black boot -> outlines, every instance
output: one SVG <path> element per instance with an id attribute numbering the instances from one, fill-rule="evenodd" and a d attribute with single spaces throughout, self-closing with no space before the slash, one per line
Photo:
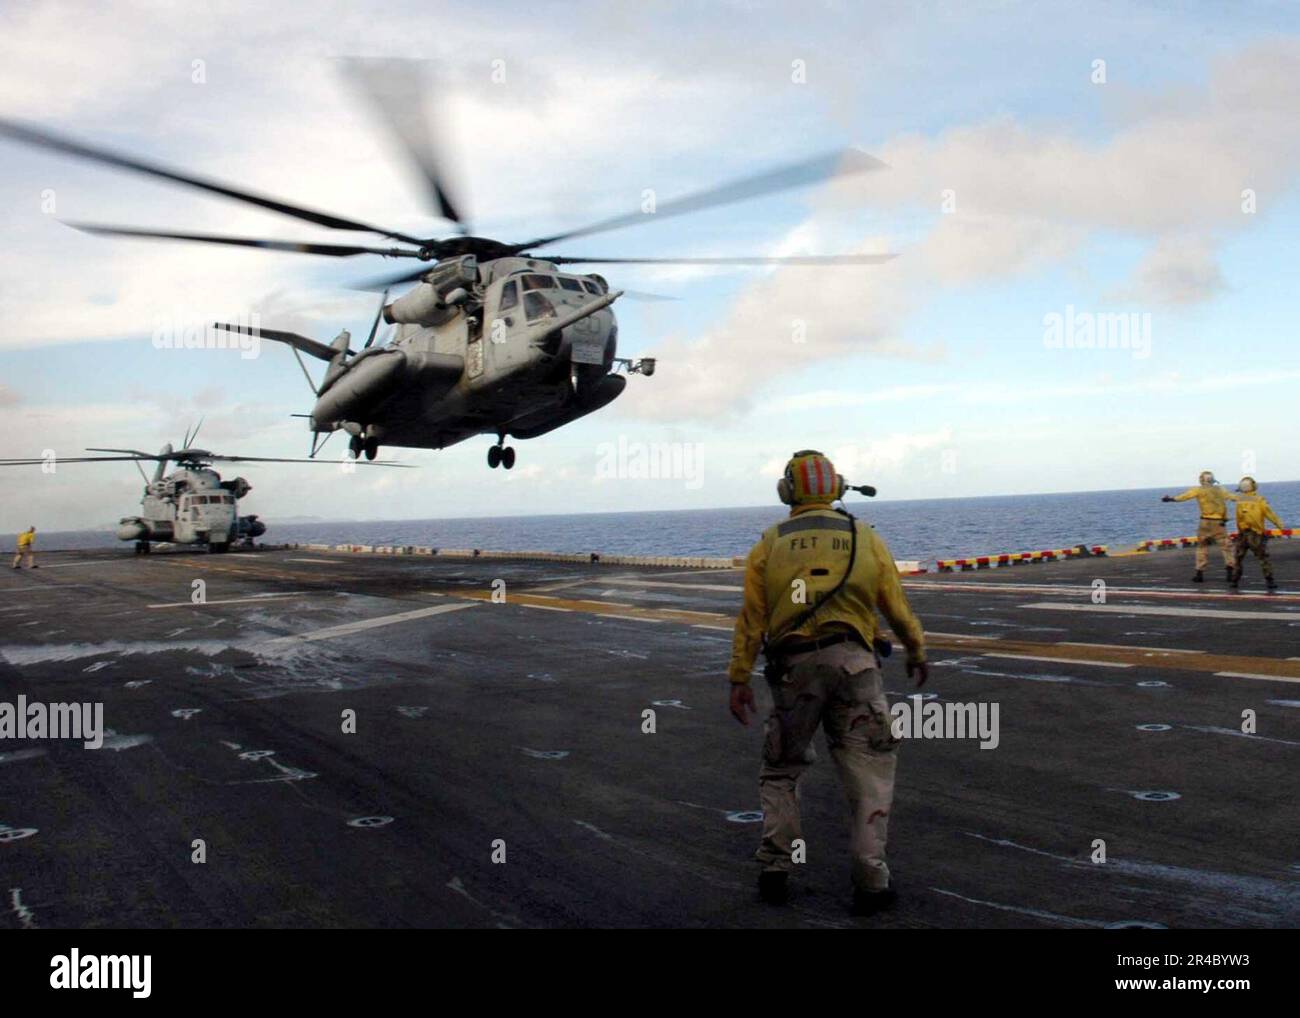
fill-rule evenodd
<path id="1" fill-rule="evenodd" d="M 1226 576 L 1226 581 L 1231 584 L 1235 584 L 1237 581 L 1236 576 L 1236 572 L 1233 566 L 1225 566 Z"/>
<path id="2" fill-rule="evenodd" d="M 852 914 L 859 917 L 868 917 L 893 907 L 896 899 L 896 894 L 892 879 L 885 889 L 873 891 L 865 891 L 855 888 L 853 897 Z"/>
<path id="3" fill-rule="evenodd" d="M 1191 582 L 1200 583 L 1204 582 L 1203 570 L 1197 569 L 1193 577 Z"/>
<path id="4" fill-rule="evenodd" d="M 1277 591 L 1277 585 L 1274 576 L 1270 575 L 1265 578 L 1266 584 L 1266 590 L 1271 593 Z"/>
<path id="5" fill-rule="evenodd" d="M 788 873 L 781 871 L 762 871 L 759 876 L 758 886 L 761 899 L 768 904 L 779 905 L 787 904 L 789 898 Z"/>

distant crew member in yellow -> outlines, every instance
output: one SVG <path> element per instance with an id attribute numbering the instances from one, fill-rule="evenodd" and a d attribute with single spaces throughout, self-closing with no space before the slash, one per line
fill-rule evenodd
<path id="1" fill-rule="evenodd" d="M 881 611 L 907 649 L 907 673 L 923 685 L 928 675 L 922 629 L 906 599 L 892 555 L 875 530 L 830 504 L 843 497 L 847 485 L 829 459 L 814 450 L 795 452 L 777 486 L 781 501 L 792 507 L 787 519 L 767 529 L 747 557 L 743 606 L 737 620 L 729 669 L 731 713 L 745 726 L 756 709 L 749 678 L 761 646 L 767 659 L 764 672 L 774 702 L 767 720 L 759 782 L 763 819 L 762 839 L 755 857 L 760 864 L 759 889 L 762 900 L 778 905 L 788 900 L 788 876 L 804 853 L 797 787 L 800 776 L 814 760 L 813 736 L 821 725 L 851 808 L 853 912 L 869 916 L 893 904 L 894 890 L 885 854 L 899 742 L 891 730 L 891 716 L 882 685 L 879 651 L 888 654 L 888 642 L 880 637 L 875 612 Z"/>
<path id="2" fill-rule="evenodd" d="M 1191 581 L 1199 583 L 1204 581 L 1203 573 L 1208 561 L 1210 544 L 1215 542 L 1219 544 L 1224 559 L 1226 579 L 1230 584 L 1233 578 L 1236 559 L 1226 528 L 1227 512 L 1227 500 L 1237 498 L 1219 486 L 1211 471 L 1203 471 L 1199 477 L 1199 484 L 1176 496 L 1162 496 L 1162 502 L 1180 502 L 1196 499 L 1200 509 L 1200 521 L 1197 534 L 1198 541 L 1195 562 L 1195 573 Z"/>
<path id="3" fill-rule="evenodd" d="M 33 548 L 35 539 L 36 529 L 34 525 L 17 536 L 16 553 L 13 560 L 13 569 L 19 569 L 21 560 L 25 557 L 28 568 L 40 568 L 35 564 Z"/>
<path id="4" fill-rule="evenodd" d="M 1232 588 L 1238 589 L 1242 574 L 1242 564 L 1248 549 L 1259 560 L 1268 592 L 1276 591 L 1277 587 L 1267 547 L 1268 537 L 1266 524 L 1271 521 L 1279 529 L 1283 528 L 1283 524 L 1266 500 L 1259 493 L 1254 478 L 1247 476 L 1240 480 L 1236 502 L 1236 523 L 1238 532 L 1235 543 L 1235 567 L 1232 579 Z"/>

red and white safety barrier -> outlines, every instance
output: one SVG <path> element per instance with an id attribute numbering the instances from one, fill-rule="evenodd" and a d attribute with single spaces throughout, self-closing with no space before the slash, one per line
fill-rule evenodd
<path id="1" fill-rule="evenodd" d="M 966 571 L 1086 557 L 1103 557 L 1107 554 L 1108 546 L 1102 545 L 1080 545 L 1068 548 L 1055 549 L 951 559 L 935 561 L 940 572 Z"/>
<path id="2" fill-rule="evenodd" d="M 1199 539 L 1193 535 L 1174 538 L 1142 540 L 1137 546 L 1140 551 L 1152 551 L 1176 548 L 1195 547 Z M 1284 528 L 1264 531 L 1271 538 L 1283 538 L 1300 537 L 1300 529 Z M 1230 539 L 1235 539 L 1238 535 L 1238 531 L 1233 531 L 1228 534 Z"/>

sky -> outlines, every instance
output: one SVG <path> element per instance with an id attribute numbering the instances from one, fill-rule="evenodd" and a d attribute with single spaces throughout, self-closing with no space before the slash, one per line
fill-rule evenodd
<path id="1" fill-rule="evenodd" d="M 617 302 L 620 356 L 658 358 L 654 377 L 635 376 L 611 407 L 517 448 L 513 471 L 486 468 L 487 435 L 443 451 L 384 449 L 410 470 L 344 469 L 336 436 L 317 465 L 242 466 L 254 490 L 242 505 L 268 518 L 372 519 L 773 505 L 775 479 L 793 450 L 821 448 L 853 483 L 875 484 L 883 500 L 1188 485 L 1206 468 L 1223 478 L 1300 479 L 1294 240 L 1300 228 L 1300 15 L 1286 4 L 1106 3 L 596 3 L 288 2 L 275 5 L 11 2 L 0 8 L 0 114 L 303 204 L 422 235 L 447 235 L 418 181 L 342 74 L 344 57 L 415 58 L 428 79 L 427 114 L 476 234 L 516 241 L 640 208 L 647 190 L 659 201 L 848 146 L 871 153 L 886 169 L 570 242 L 563 254 L 649 257 L 863 252 L 895 254 L 885 265 L 824 268 L 605 267 L 613 286 L 674 298 Z M 328 342 L 343 328 L 364 337 L 378 298 L 351 285 L 407 264 L 86 236 L 62 220 L 312 240 L 372 240 L 0 140 L 0 457 L 77 455 L 89 446 L 157 449 L 203 419 L 199 445 L 231 455 L 306 456 L 311 395 L 289 350 L 265 343 L 255 359 L 231 350 L 157 349 L 160 327 L 247 315 Z M 60 465 L 53 473 L 7 468 L 0 479 L 0 532 L 104 526 L 137 509 L 141 482 L 131 464 Z"/>

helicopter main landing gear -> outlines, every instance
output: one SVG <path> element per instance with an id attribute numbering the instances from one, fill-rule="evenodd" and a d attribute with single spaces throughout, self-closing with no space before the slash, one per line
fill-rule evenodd
<path id="1" fill-rule="evenodd" d="M 487 455 L 488 466 L 494 469 L 500 466 L 507 470 L 513 469 L 516 458 L 515 450 L 511 447 L 504 445 L 505 435 L 500 435 L 498 444 L 489 448 Z"/>
<path id="2" fill-rule="evenodd" d="M 353 436 L 349 443 L 349 454 L 352 459 L 358 459 L 363 452 L 367 460 L 372 461 L 376 458 L 379 446 L 378 439 L 373 437 L 362 438 L 361 436 Z"/>
<path id="3" fill-rule="evenodd" d="M 135 545 L 135 555 L 145 555 L 149 554 L 151 549 L 149 541 L 137 541 Z"/>

